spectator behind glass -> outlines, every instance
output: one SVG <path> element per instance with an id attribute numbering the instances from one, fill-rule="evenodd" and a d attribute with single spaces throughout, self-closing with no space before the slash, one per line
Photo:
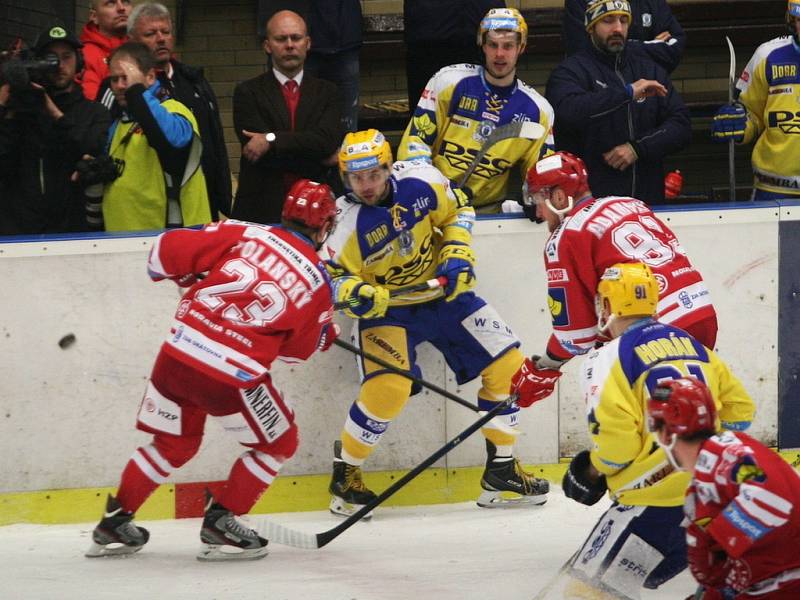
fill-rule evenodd
<path id="1" fill-rule="evenodd" d="M 238 84 L 233 92 L 233 113 L 234 127 L 242 146 L 239 180 L 232 216 L 237 219 L 267 224 L 279 222 L 285 195 L 296 180 L 302 178 L 334 184 L 338 178 L 336 153 L 342 138 L 341 115 L 336 86 L 332 83 L 304 74 L 304 63 L 311 43 L 304 20 L 295 12 L 285 10 L 274 14 L 267 23 L 263 49 L 271 57 L 272 68 L 261 75 Z"/>
<path id="2" fill-rule="evenodd" d="M 107 231 L 153 230 L 167 227 L 196 225 L 211 222 L 204 175 L 200 164 L 201 145 L 196 121 L 190 110 L 175 99 L 159 100 L 160 84 L 156 75 L 156 64 L 149 47 L 136 42 L 126 42 L 112 53 L 110 65 L 111 87 L 117 102 L 123 110 L 122 116 L 113 122 L 108 136 L 108 153 L 120 166 L 121 174 L 116 180 L 106 185 L 103 197 L 103 215 Z"/>
<path id="3" fill-rule="evenodd" d="M 628 35 L 628 44 L 640 47 L 652 59 L 660 65 L 668 72 L 672 72 L 680 62 L 686 43 L 686 35 L 665 0 L 629 0 L 632 14 Z M 568 57 L 582 49 L 591 48 L 591 39 L 585 29 L 584 20 L 587 0 L 565 0 L 562 26 L 565 51 Z"/>
<path id="4" fill-rule="evenodd" d="M 69 180 L 77 162 L 85 154 L 101 153 L 111 118 L 105 108 L 84 98 L 80 85 L 75 82 L 75 75 L 82 60 L 80 54 L 81 44 L 75 36 L 60 26 L 53 26 L 39 34 L 33 50 L 38 58 L 48 55 L 55 58 L 54 66 L 36 82 L 24 84 L 29 71 L 23 70 L 12 86 L 7 83 L 0 87 L 0 187 L 4 191 L 0 200 L 0 234 L 17 234 L 78 232 L 89 230 L 84 207 L 84 196 L 79 186 Z"/>
<path id="5" fill-rule="evenodd" d="M 80 37 L 84 47 L 85 66 L 81 79 L 84 95 L 92 101 L 96 98 L 102 81 L 108 76 L 108 59 L 112 51 L 127 40 L 127 22 L 131 9 L 131 0 L 92 0 L 89 15 L 89 21 L 84 27 Z"/>
<path id="6" fill-rule="evenodd" d="M 202 68 L 196 68 L 185 64 L 173 58 L 174 42 L 173 23 L 168 9 L 161 3 L 146 3 L 135 6 L 127 22 L 130 40 L 145 44 L 150 49 L 159 71 L 159 80 L 168 95 L 188 107 L 196 119 L 202 143 L 201 163 L 206 182 L 212 218 L 217 221 L 220 214 L 230 215 L 231 201 L 231 180 L 229 163 L 219 111 L 218 101 L 212 88 L 204 76 Z M 99 98 L 108 106 L 113 102 L 113 94 L 105 81 Z"/>
<path id="7" fill-rule="evenodd" d="M 360 0 L 311 0 L 307 19 L 312 45 L 306 64 L 307 74 L 327 80 L 337 85 L 339 91 L 342 110 L 345 131 L 356 131 L 358 123 L 359 101 L 359 53 L 363 39 L 362 31 L 363 27 L 361 5 Z"/>
<path id="8" fill-rule="evenodd" d="M 691 125 L 688 110 L 663 68 L 640 51 L 629 51 L 627 40 L 631 14 L 628 0 L 596 0 L 587 6 L 585 27 L 592 40 L 592 46 L 567 58 L 553 70 L 548 81 L 545 95 L 555 111 L 555 142 L 558 150 L 565 150 L 582 158 L 589 173 L 589 184 L 596 197 L 615 195 L 636 197 L 650 204 L 664 203 L 664 157 L 685 147 L 691 139 Z"/>
<path id="9" fill-rule="evenodd" d="M 429 79 L 442 67 L 463 63 L 481 64 L 483 60 L 481 48 L 475 45 L 475 34 L 484 15 L 492 8 L 506 8 L 505 0 L 404 0 L 404 36 L 406 48 L 406 72 L 409 108 L 413 111 Z"/>

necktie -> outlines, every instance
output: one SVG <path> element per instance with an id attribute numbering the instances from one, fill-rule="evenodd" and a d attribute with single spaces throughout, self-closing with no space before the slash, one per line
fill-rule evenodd
<path id="1" fill-rule="evenodd" d="M 295 126 L 295 116 L 296 110 L 299 100 L 299 87 L 296 81 L 290 79 L 286 81 L 282 88 L 283 95 L 289 110 L 291 129 L 294 130 Z"/>

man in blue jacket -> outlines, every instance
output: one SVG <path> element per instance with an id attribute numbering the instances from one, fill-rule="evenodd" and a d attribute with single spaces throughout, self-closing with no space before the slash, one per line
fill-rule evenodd
<path id="1" fill-rule="evenodd" d="M 628 44 L 637 45 L 649 55 L 652 59 L 671 73 L 678 66 L 686 44 L 686 35 L 671 10 L 666 0 L 628 0 L 632 14 L 628 35 Z M 562 25 L 565 54 L 569 56 L 582 49 L 592 47 L 591 39 L 585 30 L 584 21 L 587 0 L 565 0 Z"/>
<path id="2" fill-rule="evenodd" d="M 594 0 L 587 5 L 584 22 L 592 43 L 591 47 L 579 51 L 556 67 L 549 78 L 545 95 L 555 111 L 555 142 L 557 148 L 581 156 L 588 167 L 590 186 L 597 196 L 616 195 L 633 196 L 652 204 L 662 203 L 664 199 L 664 181 L 663 158 L 687 145 L 691 137 L 690 113 L 673 87 L 665 70 L 657 64 L 638 46 L 627 43 L 631 12 L 628 0 Z"/>

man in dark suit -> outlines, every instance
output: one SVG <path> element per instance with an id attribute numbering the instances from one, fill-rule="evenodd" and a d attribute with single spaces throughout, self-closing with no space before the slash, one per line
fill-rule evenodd
<path id="1" fill-rule="evenodd" d="M 303 67 L 311 43 L 304 20 L 293 11 L 280 11 L 272 16 L 267 23 L 263 48 L 272 60 L 272 68 L 264 74 L 236 85 L 233 97 L 233 111 L 234 127 L 242 145 L 238 188 L 232 214 L 233 218 L 261 223 L 279 223 L 284 196 L 293 182 L 302 177 L 322 182 L 335 180 L 336 153 L 342 140 L 341 112 L 335 84 L 303 74 Z"/>

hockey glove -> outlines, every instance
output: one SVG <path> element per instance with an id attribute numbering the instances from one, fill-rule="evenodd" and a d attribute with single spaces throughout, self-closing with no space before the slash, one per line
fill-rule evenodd
<path id="1" fill-rule="evenodd" d="M 191 273 L 183 276 L 172 278 L 178 286 L 182 288 L 186 288 L 190 287 L 196 283 L 200 278 L 196 275 Z"/>
<path id="2" fill-rule="evenodd" d="M 727 556 L 715 539 L 705 531 L 696 522 L 691 522 L 686 529 L 687 556 L 690 569 L 693 576 L 699 583 L 707 588 L 717 588 L 723 586 L 728 572 L 727 564 Z"/>
<path id="3" fill-rule="evenodd" d="M 337 324 L 330 322 L 323 327 L 317 347 L 317 351 L 323 352 L 328 351 L 341 332 L 340 328 Z"/>
<path id="4" fill-rule="evenodd" d="M 512 378 L 511 383 L 510 394 L 516 396 L 516 404 L 521 407 L 528 407 L 537 401 L 545 399 L 553 392 L 555 385 L 562 373 L 557 369 L 547 368 L 541 368 L 537 366 L 539 357 L 535 356 L 531 359 L 527 358 Z"/>
<path id="5" fill-rule="evenodd" d="M 455 182 L 451 180 L 450 185 L 452 191 L 456 198 L 458 209 L 467 206 L 472 206 L 474 198 L 474 192 L 467 186 L 458 186 Z"/>
<path id="6" fill-rule="evenodd" d="M 439 253 L 439 262 L 436 272 L 437 277 L 443 276 L 447 278 L 447 283 L 445 287 L 445 299 L 448 303 L 461 294 L 473 288 L 476 280 L 474 272 L 475 254 L 469 246 L 456 243 L 444 244 Z"/>
<path id="7" fill-rule="evenodd" d="M 744 139 L 747 120 L 747 112 L 744 106 L 739 103 L 722 105 L 713 118 L 712 125 L 712 139 L 717 142 L 727 142 L 731 140 L 737 143 L 741 143 Z"/>
<path id="8" fill-rule="evenodd" d="M 373 286 L 364 282 L 360 278 L 352 277 L 346 277 L 339 280 L 334 279 L 334 288 L 337 301 L 349 303 L 349 307 L 344 309 L 345 314 L 353 318 L 376 318 L 384 316 L 388 308 L 390 295 L 388 289 L 380 286 Z"/>
<path id="9" fill-rule="evenodd" d="M 596 504 L 605 494 L 607 490 L 606 477 L 602 475 L 594 481 L 589 477 L 590 461 L 590 450 L 584 450 L 576 455 L 572 460 L 562 480 L 562 487 L 566 496 L 580 503 L 590 506 Z"/>

